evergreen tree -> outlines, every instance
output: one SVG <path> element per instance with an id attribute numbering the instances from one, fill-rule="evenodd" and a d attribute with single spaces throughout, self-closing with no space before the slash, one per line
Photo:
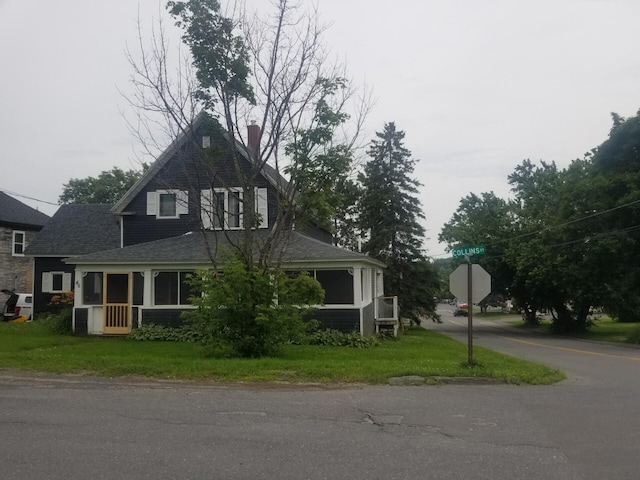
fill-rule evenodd
<path id="1" fill-rule="evenodd" d="M 437 288 L 437 276 L 432 264 L 427 260 L 422 250 L 422 241 L 426 231 L 419 221 L 425 218 L 417 194 L 421 183 L 412 177 L 416 160 L 412 159 L 410 151 L 403 146 L 405 133 L 396 129 L 395 123 L 386 123 L 382 133 L 377 133 L 367 154 L 372 158 L 364 167 L 364 173 L 359 176 L 363 189 L 360 205 L 359 225 L 362 231 L 368 233 L 368 238 L 362 249 L 370 255 L 385 262 L 388 267 L 385 273 L 385 293 L 397 296 L 402 316 L 419 322 L 421 316 L 428 315 L 437 320 L 435 295 Z"/>

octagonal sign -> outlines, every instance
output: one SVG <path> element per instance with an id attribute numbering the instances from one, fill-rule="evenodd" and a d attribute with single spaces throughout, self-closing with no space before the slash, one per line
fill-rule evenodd
<path id="1" fill-rule="evenodd" d="M 473 293 L 472 303 L 476 304 L 482 301 L 491 291 L 491 275 L 479 265 L 472 263 L 472 295 Z M 450 274 L 449 281 L 451 293 L 461 300 L 468 301 L 468 264 L 462 264 Z"/>

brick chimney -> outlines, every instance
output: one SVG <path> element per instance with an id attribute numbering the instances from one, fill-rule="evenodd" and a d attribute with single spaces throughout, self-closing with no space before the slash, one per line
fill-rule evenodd
<path id="1" fill-rule="evenodd" d="M 248 146 L 251 152 L 255 157 L 259 157 L 260 141 L 260 128 L 255 121 L 251 121 L 251 124 L 247 126 L 248 138 Z"/>

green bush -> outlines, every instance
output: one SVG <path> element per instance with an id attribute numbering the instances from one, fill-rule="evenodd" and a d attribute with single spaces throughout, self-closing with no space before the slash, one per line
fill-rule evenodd
<path id="1" fill-rule="evenodd" d="M 394 341 L 398 339 L 395 335 L 393 330 L 382 330 L 377 334 L 377 338 L 381 340 L 385 341 L 389 340 Z"/>
<path id="2" fill-rule="evenodd" d="M 224 272 L 200 271 L 190 277 L 192 292 L 199 292 L 190 297 L 190 302 L 198 308 L 183 315 L 193 328 L 202 335 L 203 342 L 216 351 L 222 351 L 228 356 L 253 358 L 276 354 L 283 345 L 301 341 L 305 334 L 304 316 L 312 310 L 307 306 L 323 303 L 324 291 L 318 282 L 305 273 L 292 278 L 277 270 L 264 271 L 248 268 L 240 260 L 225 263 Z"/>
<path id="3" fill-rule="evenodd" d="M 72 321 L 73 309 L 68 307 L 63 309 L 56 313 L 49 313 L 38 317 L 36 321 L 45 326 L 46 329 L 52 333 L 63 335 L 69 335 L 73 333 L 72 328 Z"/>
<path id="4" fill-rule="evenodd" d="M 309 343 L 312 345 L 316 345 L 342 347 L 363 348 L 367 348 L 375 346 L 379 344 L 379 341 L 374 337 L 365 337 L 357 333 L 344 333 L 337 330 L 328 329 L 316 332 L 310 336 Z"/>
<path id="5" fill-rule="evenodd" d="M 128 336 L 130 338 L 137 341 L 164 341 L 187 342 L 198 342 L 202 341 L 202 334 L 187 326 L 176 328 L 167 327 L 160 325 L 148 324 L 132 331 Z"/>

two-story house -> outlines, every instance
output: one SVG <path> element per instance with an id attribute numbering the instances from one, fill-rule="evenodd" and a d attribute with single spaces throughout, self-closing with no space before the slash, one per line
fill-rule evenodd
<path id="1" fill-rule="evenodd" d="M 36 235 L 49 220 L 49 216 L 23 203 L 4 192 L 0 192 L 0 289 L 10 291 L 31 293 L 33 285 L 32 259 L 25 255 L 25 249 L 34 239 Z M 7 298 L 2 298 L 2 303 Z"/>
<path id="2" fill-rule="evenodd" d="M 53 282 L 51 267 L 62 273 L 61 282 L 69 281 L 75 294 L 74 329 L 77 333 L 100 334 L 127 334 L 133 328 L 149 323 L 174 326 L 181 324 L 181 312 L 192 307 L 189 303 L 189 285 L 185 280 L 188 274 L 220 263 L 243 239 L 245 219 L 257 213 L 252 239 L 256 247 L 274 239 L 270 234 L 277 220 L 281 190 L 289 184 L 267 165 L 253 178 L 252 199 L 242 198 L 246 191 L 237 175 L 250 176 L 254 160 L 251 151 L 258 148 L 251 139 L 259 138 L 255 125 L 249 126 L 249 150 L 242 147 L 205 116 L 200 114 L 190 132 L 184 132 L 154 163 L 109 212 L 102 206 L 96 223 L 65 230 L 64 224 L 71 225 L 75 221 L 71 218 L 51 219 L 61 234 L 56 247 L 49 247 L 50 260 L 57 249 L 56 263 L 63 259 L 66 269 L 57 264 L 36 269 L 43 292 Z M 325 303 L 313 315 L 326 327 L 372 334 L 376 325 L 377 298 L 383 295 L 383 263 L 362 254 L 332 246 L 330 232 L 317 227 L 300 230 L 294 228 L 274 246 L 280 267 L 286 271 L 305 271 L 311 273 L 325 289 Z M 92 253 L 79 251 L 69 237 L 89 235 L 113 243 L 116 223 L 118 227 L 119 245 L 109 248 L 94 248 Z M 44 267 L 45 243 L 49 241 L 47 231 L 43 230 L 40 244 L 28 252 Z M 63 237 L 67 237 L 69 249 L 63 250 Z M 104 227 L 108 233 L 99 235 Z"/>

